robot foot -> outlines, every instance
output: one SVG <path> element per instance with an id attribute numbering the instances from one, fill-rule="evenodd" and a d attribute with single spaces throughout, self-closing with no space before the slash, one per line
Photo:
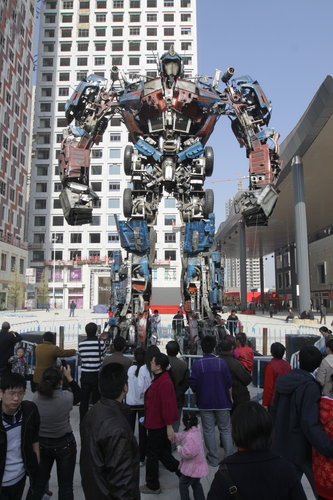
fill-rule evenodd
<path id="1" fill-rule="evenodd" d="M 241 192 L 235 197 L 234 204 L 235 213 L 243 214 L 246 226 L 263 226 L 268 224 L 268 220 L 274 208 L 278 198 L 278 193 L 272 185 L 266 185 L 263 189 L 250 191 Z"/>
<path id="2" fill-rule="evenodd" d="M 66 221 L 70 225 L 80 225 L 87 224 L 92 222 L 92 213 L 93 201 L 99 197 L 88 187 L 82 184 L 72 182 L 68 184 L 61 193 L 59 197 Z"/>

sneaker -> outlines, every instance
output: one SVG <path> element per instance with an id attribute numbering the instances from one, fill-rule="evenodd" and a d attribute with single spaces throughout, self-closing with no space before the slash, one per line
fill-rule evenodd
<path id="1" fill-rule="evenodd" d="M 159 488 L 156 490 L 151 489 L 146 485 L 142 485 L 144 486 L 140 486 L 140 492 L 144 494 L 159 494 L 161 493 L 161 489 Z"/>

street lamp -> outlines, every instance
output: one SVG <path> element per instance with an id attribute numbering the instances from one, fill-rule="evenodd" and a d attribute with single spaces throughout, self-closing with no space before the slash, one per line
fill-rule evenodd
<path id="1" fill-rule="evenodd" d="M 53 299 L 53 309 L 55 309 L 55 273 L 56 267 L 55 252 L 55 248 L 56 238 L 55 234 L 53 234 L 51 243 L 52 242 L 53 260 Z"/>

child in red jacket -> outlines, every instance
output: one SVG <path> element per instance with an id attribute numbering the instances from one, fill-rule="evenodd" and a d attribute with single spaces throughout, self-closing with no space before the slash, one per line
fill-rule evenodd
<path id="1" fill-rule="evenodd" d="M 271 354 L 273 358 L 267 365 L 265 369 L 264 378 L 263 405 L 267 408 L 270 413 L 272 413 L 272 408 L 274 400 L 276 382 L 279 377 L 288 373 L 291 369 L 290 365 L 288 361 L 282 359 L 285 353 L 285 346 L 278 342 L 276 342 L 271 345 Z"/>
<path id="2" fill-rule="evenodd" d="M 247 345 L 247 335 L 243 332 L 241 332 L 236 335 L 236 347 L 233 353 L 235 358 L 239 360 L 249 372 L 253 372 L 252 371 L 254 360 L 254 353 L 252 348 Z"/>

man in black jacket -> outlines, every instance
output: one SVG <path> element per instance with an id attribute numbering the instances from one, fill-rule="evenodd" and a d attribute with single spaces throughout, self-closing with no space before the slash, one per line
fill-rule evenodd
<path id="1" fill-rule="evenodd" d="M 322 454 L 333 459 L 333 442 L 321 427 L 319 417 L 319 403 L 321 395 L 321 387 L 314 377 L 314 373 L 322 361 L 322 356 L 319 350 L 311 345 L 306 345 L 299 351 L 299 360 L 300 368 L 291 371 L 277 380 L 274 404 L 274 421 L 273 450 L 294 464 L 300 476 L 305 473 L 314 491 L 312 468 L 312 446 Z"/>
<path id="2" fill-rule="evenodd" d="M 86 500 L 140 500 L 139 481 L 139 455 L 138 446 L 128 421 L 127 408 L 122 402 L 128 390 L 126 369 L 118 363 L 111 363 L 101 368 L 99 383 L 101 398 L 85 416 L 81 426 L 81 445 L 80 468 L 82 485 Z"/>
<path id="3" fill-rule="evenodd" d="M 0 332 L 0 376 L 6 373 L 11 373 L 11 368 L 8 362 L 9 358 L 13 356 L 14 352 L 14 345 L 22 340 L 21 336 L 18 333 L 10 331 L 10 325 L 6 320 L 2 325 Z"/>
<path id="4" fill-rule="evenodd" d="M 185 401 L 185 393 L 189 387 L 189 370 L 186 362 L 182 359 L 176 357 L 179 353 L 179 345 L 177 341 L 169 341 L 166 346 L 166 350 L 171 368 L 170 373 L 175 389 L 177 402 L 178 412 L 178 419 L 173 425 L 174 432 L 178 432 L 180 424 L 181 414 Z"/>
<path id="5" fill-rule="evenodd" d="M 27 475 L 30 480 L 30 485 L 33 487 L 38 468 L 39 454 L 39 446 L 38 437 L 40 420 L 38 410 L 35 404 L 29 401 L 23 401 L 26 387 L 26 382 L 23 376 L 16 373 L 12 373 L 1 376 L 0 389 L 1 402 L 0 410 L 0 498 L 18 500 L 22 498 Z M 27 498 L 31 498 L 32 491 L 30 490 Z"/>

